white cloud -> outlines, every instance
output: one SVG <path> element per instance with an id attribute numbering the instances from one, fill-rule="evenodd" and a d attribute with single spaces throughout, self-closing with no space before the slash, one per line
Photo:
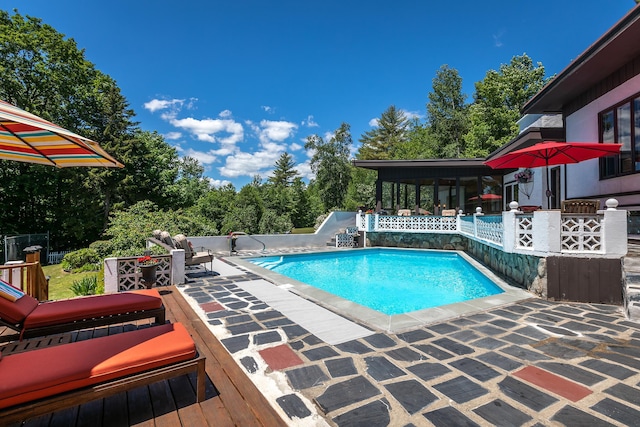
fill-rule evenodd
<path id="1" fill-rule="evenodd" d="M 180 132 L 168 132 L 168 133 L 164 135 L 165 139 L 170 140 L 176 140 L 181 138 L 182 137 L 182 133 Z"/>
<path id="2" fill-rule="evenodd" d="M 314 116 L 312 115 L 308 115 L 307 119 L 302 121 L 301 123 L 303 126 L 312 127 L 318 127 L 319 125 L 318 123 L 314 121 Z"/>
<path id="3" fill-rule="evenodd" d="M 494 43 L 494 46 L 499 48 L 503 46 L 502 38 L 504 34 L 504 30 L 502 30 L 496 34 L 494 34 L 492 35 Z"/>
<path id="4" fill-rule="evenodd" d="M 304 146 L 300 144 L 294 142 L 289 145 L 289 150 L 292 151 L 298 151 L 304 148 Z"/>
<path id="5" fill-rule="evenodd" d="M 230 110 L 226 109 L 219 113 L 219 117 L 224 118 L 228 118 L 232 116 L 232 112 Z"/>
<path id="6" fill-rule="evenodd" d="M 200 120 L 192 118 L 177 119 L 173 118 L 169 120 L 172 125 L 179 128 L 184 129 L 195 135 L 198 140 L 208 142 L 219 142 L 225 144 L 235 144 L 243 139 L 244 135 L 244 131 L 242 125 L 234 120 L 224 119 L 208 119 Z M 225 137 L 217 136 L 218 133 L 225 133 L 229 135 Z"/>
<path id="7" fill-rule="evenodd" d="M 215 163 L 218 159 L 218 153 L 214 150 L 206 151 L 201 151 L 195 150 L 191 148 L 182 148 L 180 145 L 175 147 L 182 156 L 188 156 L 194 158 L 199 161 L 200 164 L 205 165 Z"/>
<path id="8" fill-rule="evenodd" d="M 295 168 L 302 177 L 308 179 L 314 179 L 316 175 L 312 172 L 309 161 L 308 159 L 306 162 L 296 165 Z"/>
<path id="9" fill-rule="evenodd" d="M 378 123 L 379 119 L 377 118 L 373 118 L 368 122 L 369 126 L 374 127 L 378 127 Z"/>
<path id="10" fill-rule="evenodd" d="M 231 182 L 227 180 L 221 180 L 210 178 L 209 177 L 209 182 L 211 186 L 215 188 L 219 188 L 224 186 L 230 184 Z"/>
<path id="11" fill-rule="evenodd" d="M 268 106 L 261 106 L 261 110 L 262 108 L 265 112 L 269 113 L 273 113 L 274 111 L 272 107 Z"/>
<path id="12" fill-rule="evenodd" d="M 422 117 L 421 113 L 404 110 L 401 110 L 401 111 L 405 116 L 408 120 L 419 119 L 423 118 Z"/>
<path id="13" fill-rule="evenodd" d="M 184 99 L 178 99 L 166 100 L 154 99 L 150 101 L 145 103 L 144 104 L 144 108 L 148 110 L 153 113 L 157 111 L 162 110 L 169 108 L 178 107 L 182 106 L 185 101 Z"/>
<path id="14" fill-rule="evenodd" d="M 257 175 L 266 176 L 266 172 L 271 169 L 279 157 L 281 152 L 274 152 L 264 150 L 253 153 L 238 152 L 226 158 L 225 166 L 219 168 L 220 174 L 225 177 L 234 178 L 241 176 L 247 176 L 251 177 Z"/>
<path id="15" fill-rule="evenodd" d="M 276 141 L 280 142 L 292 136 L 298 127 L 296 124 L 284 121 L 276 121 L 262 120 L 260 123 L 260 127 L 258 130 L 258 135 L 260 140 L 263 145 L 272 141 Z"/>

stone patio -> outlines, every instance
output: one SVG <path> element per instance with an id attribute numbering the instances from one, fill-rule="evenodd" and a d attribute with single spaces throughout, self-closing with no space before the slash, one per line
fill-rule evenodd
<path id="1" fill-rule="evenodd" d="M 265 393 L 273 394 L 273 404 L 286 414 L 292 425 L 380 426 L 434 425 L 439 426 L 511 425 L 516 426 L 561 425 L 639 425 L 640 416 L 640 324 L 625 319 L 621 307 L 591 304 L 556 303 L 535 298 L 399 333 L 388 333 L 377 330 L 371 335 L 335 345 L 329 345 L 238 285 L 264 278 L 240 267 L 241 274 L 198 277 L 180 289 L 209 323 L 213 332 L 255 382 L 270 381 L 276 386 L 264 386 Z"/>

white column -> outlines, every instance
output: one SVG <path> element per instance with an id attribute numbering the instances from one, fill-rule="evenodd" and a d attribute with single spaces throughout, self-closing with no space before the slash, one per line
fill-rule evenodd
<path id="1" fill-rule="evenodd" d="M 603 248 L 607 257 L 622 257 L 626 256 L 628 249 L 627 245 L 628 241 L 627 226 L 627 210 L 617 210 L 618 201 L 614 199 L 610 199 L 606 201 L 607 209 L 603 211 L 604 217 L 602 223 L 602 230 Z"/>
<path id="2" fill-rule="evenodd" d="M 172 259 L 171 280 L 171 285 L 176 285 L 185 283 L 185 251 L 182 249 L 172 249 L 171 252 Z"/>
<path id="3" fill-rule="evenodd" d="M 118 293 L 118 263 L 117 258 L 106 258 L 104 261 L 104 289 L 106 294 L 111 293 Z"/>
<path id="4" fill-rule="evenodd" d="M 561 212 L 558 210 L 538 210 L 533 213 L 532 227 L 533 247 L 535 251 L 551 253 L 561 253 Z"/>
<path id="5" fill-rule="evenodd" d="M 503 251 L 507 253 L 511 253 L 515 252 L 516 240 L 517 240 L 516 221 L 516 214 L 517 210 L 512 210 L 508 211 L 502 211 L 503 230 L 503 234 L 502 243 Z"/>

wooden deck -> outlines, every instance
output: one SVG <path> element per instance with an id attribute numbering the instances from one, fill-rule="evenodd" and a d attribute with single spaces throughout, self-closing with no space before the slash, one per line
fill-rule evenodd
<path id="1" fill-rule="evenodd" d="M 191 334 L 199 350 L 206 358 L 206 371 L 208 378 L 205 401 L 196 403 L 195 386 L 195 375 L 185 376 L 132 390 L 124 393 L 25 421 L 22 425 L 35 426 L 173 426 L 274 426 L 287 425 L 260 392 L 174 287 L 161 288 L 166 310 L 167 319 L 172 322 L 178 321 L 183 323 Z M 22 342 L 0 343 L 0 350 L 5 355 L 14 352 L 27 351 L 38 347 L 59 344 L 122 332 L 149 325 L 149 320 L 81 331 L 37 339 L 26 340 Z M 5 332 L 0 327 L 0 335 Z"/>

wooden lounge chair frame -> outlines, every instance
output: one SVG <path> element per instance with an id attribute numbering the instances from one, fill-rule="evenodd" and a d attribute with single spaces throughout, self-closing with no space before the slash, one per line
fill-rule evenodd
<path id="1" fill-rule="evenodd" d="M 151 295 L 158 298 L 159 306 L 155 307 L 146 306 L 138 308 L 130 304 L 126 307 L 122 306 L 121 311 L 117 311 L 117 304 L 107 310 L 92 313 L 88 311 L 72 320 L 68 318 L 56 323 L 52 321 L 39 325 L 35 324 L 30 327 L 25 328 L 25 324 L 29 324 L 29 315 L 38 310 L 37 306 L 28 315 L 25 311 L 23 320 L 15 319 L 8 315 L 4 318 L 0 317 L 0 326 L 5 326 L 10 329 L 16 331 L 16 334 L 3 334 L 0 338 L 0 342 L 10 341 L 19 338 L 19 339 L 56 334 L 77 330 L 133 321 L 144 319 L 153 318 L 156 324 L 164 324 L 166 320 L 165 307 L 157 290 Z M 74 300 L 70 299 L 65 302 L 51 302 L 39 303 L 38 306 L 45 304 L 68 304 Z M 93 296 L 87 298 L 108 298 L 108 294 L 104 296 Z M 23 298 L 34 299 L 26 294 Z M 152 291 L 143 291 L 139 291 L 147 294 Z"/>
<path id="2" fill-rule="evenodd" d="M 31 402 L 0 410 L 0 421 L 7 424 L 24 420 L 57 411 L 116 394 L 138 387 L 196 372 L 196 394 L 197 402 L 202 402 L 205 398 L 206 375 L 205 368 L 205 357 L 199 354 L 196 358 L 146 371 L 121 378 L 50 397 L 36 400 Z"/>
<path id="3" fill-rule="evenodd" d="M 22 338 L 29 338 L 62 333 L 66 332 L 115 324 L 150 318 L 154 318 L 154 323 L 163 324 L 166 322 L 166 316 L 164 304 L 160 308 L 147 310 L 143 310 L 85 319 L 71 322 L 41 327 L 27 329 L 23 331 L 20 324 L 13 324 L 0 319 L 0 326 L 5 326 L 16 331 L 16 334 L 11 334 L 0 336 L 0 342 L 12 340 L 19 338 L 22 331 Z"/>

